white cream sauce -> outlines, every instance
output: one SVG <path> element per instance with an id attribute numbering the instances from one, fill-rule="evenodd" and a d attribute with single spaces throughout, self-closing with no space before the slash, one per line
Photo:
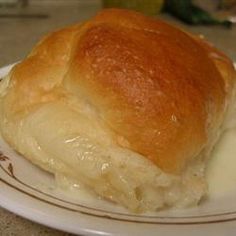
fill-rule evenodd
<path id="1" fill-rule="evenodd" d="M 236 192 L 236 128 L 230 129 L 223 134 L 220 139 L 213 152 L 210 160 L 208 164 L 207 172 L 206 173 L 209 186 L 209 198 L 213 197 L 215 198 L 227 195 L 233 192 Z"/>
<path id="2" fill-rule="evenodd" d="M 216 146 L 209 161 L 206 173 L 207 181 L 209 185 L 209 189 L 208 196 L 211 198 L 216 198 L 224 196 L 236 191 L 236 128 L 230 129 L 223 134 Z M 73 181 L 68 179 L 63 176 L 57 176 L 56 180 L 62 189 L 72 192 L 75 199 L 79 199 L 85 201 L 90 201 L 95 199 L 98 197 L 93 193 L 87 191 L 89 190 L 82 186 L 78 183 L 74 183 Z"/>
<path id="3" fill-rule="evenodd" d="M 216 198 L 231 194 L 232 192 L 236 192 L 236 128 L 230 129 L 224 133 L 215 148 L 209 161 L 206 173 L 207 181 L 209 185 L 209 190 L 208 194 L 209 198 Z M 73 181 L 61 176 L 57 176 L 57 182 L 61 188 L 70 192 L 74 194 L 73 195 L 78 201 L 78 198 L 84 202 L 93 201 L 98 198 L 95 194 L 90 192 L 78 183 L 73 183 Z"/>

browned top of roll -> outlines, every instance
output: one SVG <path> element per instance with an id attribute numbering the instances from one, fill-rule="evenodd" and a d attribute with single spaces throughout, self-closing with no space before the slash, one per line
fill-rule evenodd
<path id="1" fill-rule="evenodd" d="M 234 69 L 229 59 L 216 49 L 201 40 L 170 25 L 160 20 L 147 17 L 133 11 L 112 9 L 102 11 L 95 17 L 82 25 L 76 25 L 53 33 L 37 45 L 28 58 L 14 68 L 11 76 L 16 93 L 14 98 L 19 110 L 37 103 L 60 99 L 56 94 L 54 87 L 61 87 L 74 96 L 81 96 L 94 106 L 100 117 L 113 132 L 118 144 L 142 154 L 166 172 L 178 173 L 208 145 L 211 131 L 218 129 L 225 111 L 225 105 L 232 89 Z"/>

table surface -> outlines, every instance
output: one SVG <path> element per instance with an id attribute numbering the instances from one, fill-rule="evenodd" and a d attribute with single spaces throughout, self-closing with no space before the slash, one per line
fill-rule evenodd
<path id="1" fill-rule="evenodd" d="M 33 46 L 42 36 L 51 31 L 64 26 L 88 19 L 96 13 L 101 7 L 100 0 L 93 0 L 85 1 L 79 0 L 76 5 L 69 5 L 60 0 L 60 4 L 56 4 L 52 1 L 51 5 L 45 4 L 26 6 L 28 7 L 19 9 L 7 8 L 0 8 L 0 12 L 17 12 L 33 14 L 45 14 L 49 16 L 46 18 L 6 18 L 0 17 L 0 67 L 13 63 L 24 58 Z M 14 236 L 31 235 L 37 236 L 42 235 L 46 236 L 53 235 L 57 236 L 70 235 L 53 229 L 48 228 L 24 219 L 0 208 L 0 236 L 10 235 Z M 236 62 L 236 26 L 229 30 L 219 26 L 199 26 L 195 27 L 185 25 L 174 19 L 168 16 L 164 15 L 162 17 L 169 21 L 195 33 L 203 35 L 217 47 L 223 51 Z"/>

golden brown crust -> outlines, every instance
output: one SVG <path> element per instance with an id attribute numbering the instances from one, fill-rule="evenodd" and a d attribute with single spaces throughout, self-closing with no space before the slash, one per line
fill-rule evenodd
<path id="1" fill-rule="evenodd" d="M 131 11 L 111 9 L 103 11 L 91 20 L 83 25 L 77 25 L 54 33 L 40 43 L 26 60 L 16 66 L 11 75 L 11 87 L 8 101 L 16 107 L 10 111 L 28 109 L 35 104 L 61 98 L 62 94 L 71 93 L 75 96 L 82 96 L 94 106 L 101 117 L 114 133 L 117 143 L 144 155 L 165 171 L 173 173 L 178 173 L 196 156 L 203 151 L 209 141 L 209 137 L 218 129 L 223 119 L 227 95 L 231 94 L 235 73 L 230 60 L 220 52 L 199 39 L 195 39 L 184 32 L 159 20 L 152 19 Z"/>

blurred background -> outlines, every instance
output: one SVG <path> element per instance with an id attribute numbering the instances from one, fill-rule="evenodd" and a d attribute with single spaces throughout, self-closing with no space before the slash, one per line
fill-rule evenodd
<path id="1" fill-rule="evenodd" d="M 193 1 L 187 0 L 0 0 L 0 67 L 13 63 L 20 60 L 25 57 L 33 46 L 41 37 L 49 32 L 73 23 L 87 20 L 103 7 L 116 7 L 133 9 L 144 13 L 153 17 L 159 17 L 194 33 L 206 38 L 235 61 L 236 61 L 236 0 L 197 0 Z M 47 228 L 23 219 L 0 208 L 0 236 L 11 235 L 45 235 L 70 235 Z"/>

